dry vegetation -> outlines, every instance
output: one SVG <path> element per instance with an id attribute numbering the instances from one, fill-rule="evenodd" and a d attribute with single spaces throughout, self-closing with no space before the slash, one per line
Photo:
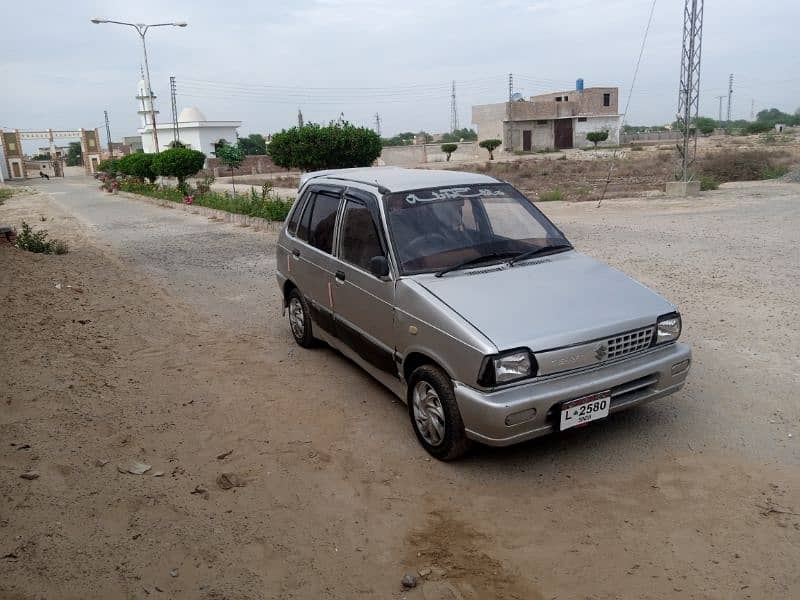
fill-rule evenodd
<path id="1" fill-rule="evenodd" d="M 594 200 L 600 197 L 606 184 L 611 164 L 611 154 L 591 160 L 574 160 L 565 153 L 557 157 L 535 158 L 454 165 L 454 169 L 485 173 L 510 182 L 532 198 L 539 200 Z M 756 138 L 755 144 L 735 138 L 706 145 L 698 150 L 697 175 L 706 181 L 718 184 L 733 181 L 759 180 L 780 177 L 800 162 L 800 145 L 787 143 L 771 144 Z M 620 150 L 614 161 L 606 197 L 630 197 L 663 190 L 665 181 L 677 179 L 678 153 L 674 146 L 660 145 Z"/>

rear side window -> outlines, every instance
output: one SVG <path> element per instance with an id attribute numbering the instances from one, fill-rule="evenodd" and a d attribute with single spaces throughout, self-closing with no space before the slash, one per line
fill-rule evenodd
<path id="1" fill-rule="evenodd" d="M 327 193 L 322 192 L 317 194 L 313 206 L 310 206 L 310 218 L 308 226 L 308 243 L 328 254 L 332 253 L 333 234 L 340 197 Z"/>
<path id="2" fill-rule="evenodd" d="M 296 235 L 296 230 L 306 202 L 311 194 L 308 190 L 301 198 L 296 201 L 296 205 L 287 224 L 287 232 L 291 235 Z"/>
<path id="3" fill-rule="evenodd" d="M 370 259 L 377 256 L 384 256 L 378 232 L 371 213 L 365 205 L 348 199 L 343 212 L 341 226 L 341 235 L 340 258 L 369 272 Z"/>
<path id="4" fill-rule="evenodd" d="M 305 206 L 300 209 L 299 221 L 296 234 L 298 238 L 304 241 L 308 241 L 309 227 L 309 223 L 315 200 L 317 194 L 310 192 Z"/>

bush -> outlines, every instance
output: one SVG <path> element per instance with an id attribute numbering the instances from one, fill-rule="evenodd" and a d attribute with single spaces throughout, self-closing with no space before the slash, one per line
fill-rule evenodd
<path id="1" fill-rule="evenodd" d="M 701 134 L 706 135 L 713 133 L 717 125 L 717 121 L 711 118 L 707 117 L 698 117 L 695 121 L 695 125 Z"/>
<path id="2" fill-rule="evenodd" d="M 774 125 L 770 123 L 758 121 L 756 121 L 747 124 L 743 129 L 744 134 L 752 134 L 765 133 L 774 130 Z"/>
<path id="3" fill-rule="evenodd" d="M 441 145 L 441 151 L 447 155 L 446 160 L 450 162 L 451 154 L 457 150 L 458 146 L 454 143 L 446 143 Z"/>
<path id="4" fill-rule="evenodd" d="M 547 192 L 541 193 L 537 199 L 544 202 L 549 201 L 561 201 L 565 199 L 565 196 L 563 192 L 560 188 L 557 187 Z"/>
<path id="5" fill-rule="evenodd" d="M 268 148 L 268 153 L 276 165 L 286 168 L 295 168 L 306 171 L 370 166 L 381 154 L 381 140 L 373 130 L 363 127 L 357 127 L 345 122 L 323 126 L 313 123 L 281 131 L 273 136 Z"/>
<path id="6" fill-rule="evenodd" d="M 597 146 L 598 142 L 602 142 L 608 140 L 609 133 L 606 129 L 602 131 L 596 131 L 590 132 L 586 134 L 586 139 L 591 142 L 593 142 L 595 149 Z"/>
<path id="7" fill-rule="evenodd" d="M 185 179 L 198 173 L 203 167 L 206 157 L 202 152 L 185 148 L 171 148 L 160 153 L 153 155 L 152 162 L 153 171 L 158 175 L 178 178 L 179 189 L 185 189 Z"/>
<path id="8" fill-rule="evenodd" d="M 490 160 L 493 160 L 493 151 L 502 144 L 502 141 L 498 139 L 487 139 L 479 142 L 479 146 L 485 149 L 489 152 L 490 156 Z"/>
<path id="9" fill-rule="evenodd" d="M 776 179 L 781 177 L 788 173 L 789 169 L 786 165 L 769 165 L 764 168 L 761 173 L 761 179 Z"/>
<path id="10" fill-rule="evenodd" d="M 784 169 L 779 176 L 786 172 L 787 163 L 791 158 L 787 152 L 762 150 L 735 150 L 707 155 L 699 161 L 698 174 L 711 176 L 720 183 L 735 181 L 751 181 L 769 178 L 765 176 L 777 173 L 779 169 Z"/>
<path id="11" fill-rule="evenodd" d="M 27 223 L 23 221 L 21 226 L 22 230 L 18 235 L 16 241 L 16 246 L 21 249 L 36 253 L 55 254 L 66 254 L 68 251 L 67 243 L 61 240 L 49 239 L 47 230 L 34 231 Z"/>
<path id="12" fill-rule="evenodd" d="M 119 172 L 119 166 L 120 160 L 116 159 L 106 159 L 99 162 L 97 169 L 100 173 L 105 173 L 113 177 L 115 177 Z"/>
<path id="13" fill-rule="evenodd" d="M 118 161 L 117 169 L 121 174 L 142 179 L 146 179 L 152 183 L 156 182 L 157 174 L 154 169 L 154 159 L 156 155 L 152 154 L 138 153 L 134 153 L 123 157 Z"/>
<path id="14" fill-rule="evenodd" d="M 0 188 L 0 205 L 4 201 L 11 198 L 13 193 L 12 189 L 6 188 Z"/>
<path id="15" fill-rule="evenodd" d="M 720 184 L 713 176 L 709 175 L 701 174 L 699 177 L 701 191 L 707 191 L 714 190 L 718 189 Z"/>

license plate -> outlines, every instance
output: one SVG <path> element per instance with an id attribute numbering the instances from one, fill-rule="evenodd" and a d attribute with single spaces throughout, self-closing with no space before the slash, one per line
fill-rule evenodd
<path id="1" fill-rule="evenodd" d="M 608 416 L 610 407 L 610 391 L 604 391 L 565 402 L 561 406 L 560 430 L 563 431 L 572 427 L 585 424 Z"/>

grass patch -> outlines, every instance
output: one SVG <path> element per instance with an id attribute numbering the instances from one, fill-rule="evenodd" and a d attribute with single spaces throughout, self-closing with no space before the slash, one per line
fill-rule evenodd
<path id="1" fill-rule="evenodd" d="M 565 195 L 563 191 L 559 188 L 555 188 L 549 191 L 541 193 L 538 198 L 538 201 L 546 202 L 553 201 L 562 201 L 565 199 Z"/>
<path id="2" fill-rule="evenodd" d="M 265 185 L 260 194 L 252 189 L 250 194 L 233 195 L 226 192 L 207 191 L 203 193 L 195 193 L 192 197 L 191 204 L 219 210 L 261 218 L 271 221 L 284 221 L 292 205 L 293 200 L 285 200 L 271 193 L 271 186 Z M 184 203 L 186 197 L 181 191 L 173 187 L 132 181 L 125 181 L 120 184 L 120 190 L 179 203 Z"/>
<path id="3" fill-rule="evenodd" d="M 720 184 L 713 176 L 709 175 L 701 174 L 699 177 L 701 191 L 706 191 L 717 190 Z"/>
<path id="4" fill-rule="evenodd" d="M 776 179 L 781 177 L 785 175 L 789 170 L 788 166 L 784 165 L 771 165 L 764 168 L 761 173 L 761 178 L 765 180 L 772 179 Z"/>
<path id="5" fill-rule="evenodd" d="M 18 233 L 16 241 L 16 246 L 21 249 L 36 253 L 53 254 L 62 255 L 68 253 L 68 245 L 64 241 L 56 239 L 49 239 L 47 230 L 34 231 L 27 223 L 23 221 L 21 226 L 22 230 Z"/>
<path id="6" fill-rule="evenodd" d="M 1 204 L 6 200 L 10 199 L 12 197 L 13 193 L 12 189 L 6 188 L 0 188 L 0 204 Z"/>

